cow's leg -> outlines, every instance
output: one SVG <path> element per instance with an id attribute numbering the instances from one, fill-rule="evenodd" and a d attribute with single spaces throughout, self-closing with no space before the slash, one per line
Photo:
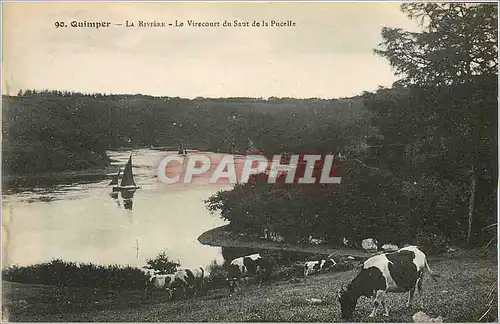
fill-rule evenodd
<path id="1" fill-rule="evenodd" d="M 234 291 L 237 292 L 239 290 L 241 290 L 241 279 L 239 276 L 235 282 L 235 286 Z"/>
<path id="2" fill-rule="evenodd" d="M 171 289 L 167 289 L 167 295 L 168 301 L 170 301 L 174 299 L 174 294 Z"/>
<path id="3" fill-rule="evenodd" d="M 384 293 L 382 297 L 381 302 L 384 308 L 384 314 L 382 315 L 386 316 L 389 316 L 389 313 L 387 303 L 387 295 Z"/>
<path id="4" fill-rule="evenodd" d="M 270 274 L 266 272 L 264 272 L 260 277 L 260 281 L 259 288 L 260 288 L 263 282 L 266 281 L 267 281 L 267 286 L 270 286 Z"/>
<path id="5" fill-rule="evenodd" d="M 384 293 L 386 292 L 378 290 L 380 291 L 377 291 L 376 296 L 374 302 L 373 309 L 369 317 L 375 317 L 376 315 L 377 309 L 379 304 L 381 304 L 382 299 L 383 301 Z"/>
<path id="6" fill-rule="evenodd" d="M 413 300 L 414 295 L 415 291 L 415 288 L 417 287 L 412 287 L 414 288 L 410 289 L 408 296 L 408 300 L 406 306 L 408 308 L 409 308 Z M 418 280 L 417 281 L 418 283 Z"/>
<path id="7" fill-rule="evenodd" d="M 423 302 L 423 293 L 422 289 L 423 279 L 423 271 L 422 271 L 418 280 L 417 283 L 418 290 L 419 294 L 420 304 L 420 308 L 422 308 L 424 307 Z"/>

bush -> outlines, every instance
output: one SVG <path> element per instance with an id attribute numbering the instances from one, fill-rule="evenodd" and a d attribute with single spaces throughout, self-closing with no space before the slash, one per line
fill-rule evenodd
<path id="1" fill-rule="evenodd" d="M 208 271 L 209 275 L 206 278 L 206 283 L 205 287 L 208 289 L 212 289 L 225 287 L 227 286 L 227 282 L 226 280 L 227 276 L 227 272 L 224 265 L 218 265 L 214 259 L 208 267 Z"/>
<path id="2" fill-rule="evenodd" d="M 172 274 L 176 272 L 177 271 L 177 267 L 181 265 L 179 264 L 181 263 L 175 262 L 169 259 L 165 252 L 161 252 L 159 255 L 152 259 L 148 259 L 147 262 L 146 262 L 149 268 L 159 271 L 162 274 Z"/>
<path id="3" fill-rule="evenodd" d="M 419 230 L 415 236 L 415 244 L 421 248 L 426 254 L 439 254 L 447 251 L 449 244 L 449 239 L 442 235 L 443 234 L 434 233 L 430 231 L 425 231 Z"/>
<path id="4" fill-rule="evenodd" d="M 57 259 L 49 262 L 22 267 L 16 266 L 12 266 L 2 271 L 3 280 L 21 283 L 51 285 L 73 287 L 89 287 L 113 289 L 139 289 L 144 287 L 146 278 L 141 270 L 137 268 L 126 266 L 125 267 L 116 265 L 108 266 L 103 266 L 92 264 L 79 264 L 72 262 L 67 262 Z"/>

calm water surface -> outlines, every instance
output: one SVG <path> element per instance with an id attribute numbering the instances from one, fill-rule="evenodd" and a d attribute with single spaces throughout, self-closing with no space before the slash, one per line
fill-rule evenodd
<path id="1" fill-rule="evenodd" d="M 133 157 L 133 170 L 136 183 L 142 187 L 134 193 L 133 199 L 110 196 L 109 178 L 93 182 L 79 181 L 69 184 L 47 187 L 30 188 L 19 192 L 3 195 L 2 255 L 4 268 L 10 265 L 27 265 L 59 258 L 67 261 L 142 266 L 148 258 L 152 258 L 162 251 L 185 267 L 207 266 L 213 259 L 222 262 L 221 248 L 201 245 L 196 238 L 203 232 L 226 223 L 217 216 L 209 214 L 202 201 L 219 190 L 230 189 L 230 185 L 217 185 L 205 183 L 168 185 L 160 183 L 156 176 L 156 166 L 166 153 L 161 151 L 144 149 L 124 152 L 109 152 L 110 157 L 119 161 L 117 165 L 124 166 L 131 152 Z"/>

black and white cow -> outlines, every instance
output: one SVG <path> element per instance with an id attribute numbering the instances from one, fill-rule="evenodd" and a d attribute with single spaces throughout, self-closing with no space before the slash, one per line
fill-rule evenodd
<path id="1" fill-rule="evenodd" d="M 309 261 L 305 262 L 304 267 L 304 279 L 306 279 L 309 274 L 316 273 L 329 270 L 331 268 L 336 265 L 336 262 L 332 259 L 324 259 L 320 260 L 314 261 Z"/>
<path id="2" fill-rule="evenodd" d="M 182 296 L 187 298 L 188 294 L 194 296 L 202 289 L 204 277 L 204 271 L 202 267 L 195 269 L 184 269 L 178 270 L 173 274 L 160 274 L 156 271 L 152 270 L 144 270 L 147 280 L 144 292 L 145 295 L 154 291 L 162 291 L 166 293 L 171 300 L 174 296 L 174 292 L 179 291 Z"/>
<path id="3" fill-rule="evenodd" d="M 272 263 L 270 259 L 260 256 L 260 254 L 253 254 L 246 256 L 237 258 L 232 260 L 228 268 L 228 277 L 229 289 L 231 293 L 234 292 L 239 284 L 242 277 L 258 277 L 259 281 L 259 289 L 263 281 L 266 280 L 270 286 L 271 275 L 272 271 Z"/>
<path id="4" fill-rule="evenodd" d="M 203 288 L 204 278 L 205 273 L 203 267 L 198 267 L 200 268 L 186 269 L 185 269 L 187 274 L 188 274 L 187 288 L 190 295 L 195 296 L 201 292 Z M 192 275 L 192 278 L 190 274 L 189 276 L 189 271 Z"/>
<path id="5" fill-rule="evenodd" d="M 172 300 L 173 294 L 173 290 L 175 278 L 175 274 L 151 274 L 148 279 L 145 286 L 144 292 L 144 296 L 160 291 L 164 293 Z"/>
<path id="6" fill-rule="evenodd" d="M 427 262 L 425 254 L 415 246 L 408 246 L 395 252 L 382 254 L 374 256 L 366 260 L 360 273 L 345 287 L 343 286 L 338 292 L 338 297 L 341 307 L 342 318 L 347 319 L 351 318 L 358 300 L 360 296 L 375 297 L 374 305 L 370 318 L 375 316 L 379 304 L 384 307 L 384 315 L 389 316 L 387 305 L 385 301 L 387 292 L 402 293 L 409 292 L 407 307 L 411 304 L 415 290 L 418 287 L 420 298 L 420 306 L 423 307 L 422 291 L 422 287 L 424 268 L 426 268 L 433 279 L 436 281 L 434 277 L 439 275 L 432 272 Z"/>
<path id="7" fill-rule="evenodd" d="M 202 289 L 204 277 L 204 270 L 200 267 L 201 268 L 189 269 L 181 269 L 176 271 L 173 285 L 173 290 L 180 290 L 183 297 L 194 296 Z"/>

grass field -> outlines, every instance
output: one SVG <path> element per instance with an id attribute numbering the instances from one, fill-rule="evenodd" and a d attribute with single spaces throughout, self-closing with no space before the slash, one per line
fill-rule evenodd
<path id="1" fill-rule="evenodd" d="M 302 322 L 341 322 L 339 305 L 335 299 L 336 291 L 342 283 L 346 283 L 357 273 L 356 269 L 345 272 L 332 272 L 308 277 L 307 283 L 301 280 L 295 283 L 281 281 L 260 289 L 251 284 L 230 297 L 227 290 L 211 290 L 204 296 L 191 299 L 170 302 L 159 299 L 148 301 L 142 300 L 141 291 L 103 291 L 96 289 L 64 288 L 3 282 L 3 310 L 4 318 L 10 321 L 57 321 L 142 322 L 191 321 L 202 322 L 206 321 L 233 322 L 247 321 L 258 322 L 264 321 L 279 322 L 285 321 Z M 486 255 L 477 250 L 468 250 L 447 257 L 431 258 L 429 262 L 432 269 L 442 275 L 437 284 L 427 276 L 424 282 L 424 307 L 423 311 L 434 317 L 443 316 L 447 322 L 476 322 L 488 307 L 488 295 L 494 285 L 493 297 L 494 301 L 492 310 L 482 321 L 497 321 L 497 256 L 492 250 Z M 412 322 L 411 316 L 419 310 L 417 300 L 409 310 L 404 307 L 407 294 L 389 294 L 389 317 L 379 316 L 373 320 L 368 318 L 372 303 L 366 298 L 361 298 L 352 321 L 373 322 Z M 308 302 L 309 298 L 321 299 L 322 303 L 313 305 Z"/>

